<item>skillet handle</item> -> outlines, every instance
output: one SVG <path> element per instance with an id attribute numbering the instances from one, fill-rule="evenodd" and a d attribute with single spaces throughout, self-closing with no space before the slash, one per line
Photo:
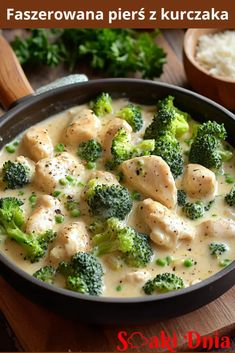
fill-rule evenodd
<path id="1" fill-rule="evenodd" d="M 4 108 L 8 109 L 12 104 L 21 98 L 30 95 L 34 92 L 24 73 L 22 68 L 14 52 L 6 40 L 0 35 L 0 101 L 4 107 Z"/>

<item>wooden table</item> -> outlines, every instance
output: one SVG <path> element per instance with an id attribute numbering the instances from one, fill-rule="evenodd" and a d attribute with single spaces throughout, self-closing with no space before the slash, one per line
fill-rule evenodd
<path id="1" fill-rule="evenodd" d="M 35 304 L 30 302 L 14 290 L 0 277 L 0 309 L 5 319 L 0 317 L 0 351 L 7 350 L 13 350 L 20 347 L 24 350 L 29 351 L 101 351 L 105 352 L 110 351 L 115 351 L 117 343 L 117 332 L 123 328 L 129 332 L 139 330 L 148 337 L 153 335 L 157 335 L 163 329 L 167 334 L 171 334 L 175 331 L 179 336 L 177 350 L 181 350 L 186 349 L 183 342 L 182 336 L 189 330 L 193 330 L 197 331 L 202 335 L 207 335 L 217 331 L 224 334 L 235 333 L 235 307 L 234 302 L 235 292 L 235 288 L 233 288 L 221 297 L 212 303 L 192 313 L 174 319 L 156 323 L 150 326 L 126 328 L 124 324 L 123 327 L 114 327 L 87 325 L 77 322 L 65 319 Z M 161 81 L 170 83 L 181 86 L 187 86 L 187 81 L 184 72 L 182 62 L 182 43 L 184 34 L 183 30 L 164 30 L 162 35 L 158 40 L 159 44 L 163 47 L 167 53 L 167 63 L 165 66 L 164 73 L 161 77 Z M 33 87 L 37 88 L 57 78 L 69 74 L 62 66 L 55 69 L 44 68 L 34 72 L 26 72 L 27 75 Z M 100 76 L 90 70 L 85 64 L 78 68 L 78 72 L 86 73 L 90 79 Z M 19 33 L 23 30 L 6 31 L 3 33 L 10 41 L 18 31 Z M 4 324 L 4 320 L 7 320 L 7 330 Z M 167 349 L 161 349 L 157 351 L 163 351 Z M 9 340 L 9 330 L 11 339 Z M 141 348 L 135 351 L 141 351 Z"/>

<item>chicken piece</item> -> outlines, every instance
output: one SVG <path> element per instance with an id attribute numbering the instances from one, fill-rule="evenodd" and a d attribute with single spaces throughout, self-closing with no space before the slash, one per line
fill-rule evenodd
<path id="1" fill-rule="evenodd" d="M 192 240 L 195 235 L 195 228 L 192 226 L 182 218 L 178 216 L 175 212 L 162 205 L 162 204 L 151 199 L 146 199 L 140 203 L 139 208 L 140 214 L 142 218 L 143 222 L 147 224 L 151 231 L 150 236 L 151 240 L 158 245 L 164 246 L 170 248 L 176 248 L 178 240 L 183 239 Z"/>
<path id="2" fill-rule="evenodd" d="M 55 224 L 55 215 L 60 212 L 60 202 L 55 198 L 51 196 L 47 195 L 44 195 L 39 197 L 37 202 L 36 207 L 31 215 L 28 219 L 26 225 L 26 232 L 30 234 L 32 233 L 41 234 L 47 231 L 48 230 L 52 229 Z"/>
<path id="3" fill-rule="evenodd" d="M 103 171 L 96 171 L 92 173 L 91 173 L 90 177 L 90 181 L 92 179 L 98 179 L 99 183 L 102 184 L 111 185 L 115 184 L 119 184 L 119 183 L 115 175 L 109 172 Z"/>
<path id="4" fill-rule="evenodd" d="M 79 145 L 81 142 L 86 141 L 92 139 L 96 139 L 101 126 L 101 124 L 100 119 L 96 116 L 92 110 L 86 108 L 80 111 L 73 121 L 68 127 L 66 131 L 65 138 L 66 143 Z"/>
<path id="5" fill-rule="evenodd" d="M 120 165 L 120 170 L 124 173 L 125 181 L 136 190 L 153 199 L 160 202 L 169 208 L 173 208 L 175 206 L 177 199 L 177 191 L 174 179 L 171 172 L 169 167 L 165 161 L 161 157 L 157 156 L 146 156 L 142 157 L 138 157 L 125 161 Z"/>
<path id="6" fill-rule="evenodd" d="M 84 166 L 77 161 L 75 157 L 65 151 L 56 157 L 52 158 L 47 158 L 40 161 L 36 164 L 35 176 L 34 181 L 37 186 L 45 192 L 52 193 L 58 184 L 60 179 L 64 179 L 67 176 L 75 176 L 75 177 L 83 175 L 84 171 Z"/>
<path id="7" fill-rule="evenodd" d="M 35 163 L 30 159 L 26 157 L 22 156 L 18 156 L 16 159 L 16 161 L 20 163 L 25 165 L 28 168 L 29 172 L 29 181 L 31 182 L 35 174 Z"/>
<path id="8" fill-rule="evenodd" d="M 123 279 L 123 282 L 128 283 L 133 285 L 138 284 L 144 284 L 151 276 L 149 272 L 145 270 L 138 270 L 131 272 L 127 273 Z"/>
<path id="9" fill-rule="evenodd" d="M 90 240 L 89 235 L 87 231 L 85 223 L 81 221 L 78 222 L 68 223 L 60 230 L 55 242 L 54 246 L 50 252 L 50 259 L 53 264 L 57 264 L 63 260 L 69 260 L 72 256 L 78 252 L 86 252 L 90 250 Z"/>
<path id="10" fill-rule="evenodd" d="M 54 149 L 52 141 L 48 133 L 47 129 L 46 129 L 42 127 L 31 127 L 25 134 L 22 140 L 22 144 L 23 146 L 26 150 L 29 156 L 36 162 L 44 158 L 52 157 L 53 155 Z"/>
<path id="11" fill-rule="evenodd" d="M 188 164 L 183 175 L 182 184 L 183 188 L 189 196 L 189 197 L 199 199 L 203 198 L 214 199 L 217 191 L 217 182 L 215 174 L 210 170 L 198 164 Z"/>
<path id="12" fill-rule="evenodd" d="M 106 160 L 111 158 L 111 151 L 112 141 L 115 135 L 120 128 L 124 128 L 127 133 L 131 133 L 132 132 L 132 128 L 131 127 L 125 120 L 118 118 L 113 118 L 107 125 L 104 131 L 102 139 L 102 143 L 103 149 L 104 159 Z"/>
<path id="13" fill-rule="evenodd" d="M 220 218 L 207 220 L 201 223 L 198 228 L 198 233 L 205 235 L 203 236 L 217 237 L 221 237 L 228 238 L 235 237 L 235 221 L 231 219 L 227 218 L 219 217 Z"/>

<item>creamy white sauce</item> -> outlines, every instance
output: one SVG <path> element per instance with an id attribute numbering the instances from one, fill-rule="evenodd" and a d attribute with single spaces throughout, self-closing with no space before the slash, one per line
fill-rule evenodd
<path id="1" fill-rule="evenodd" d="M 152 277 L 159 273 L 168 272 L 173 272 L 182 277 L 187 286 L 207 278 L 220 270 L 219 261 L 210 255 L 209 247 L 209 243 L 215 240 L 225 242 L 229 247 L 229 251 L 220 259 L 227 258 L 233 261 L 235 252 L 235 238 L 225 238 L 222 233 L 217 239 L 199 234 L 193 241 L 181 241 L 178 245 L 176 249 L 171 250 L 162 248 L 153 244 L 154 253 L 154 257 L 151 263 L 144 269 L 140 269 L 144 277 L 146 271 L 146 278 L 149 274 Z M 139 278 L 130 280 L 126 274 L 139 270 L 125 266 L 118 270 L 112 270 L 109 265 L 109 257 L 107 256 L 101 259 L 105 270 L 104 280 L 105 286 L 103 295 L 115 297 L 132 297 L 145 295 L 142 289 L 143 282 L 139 281 Z M 32 274 L 42 266 L 50 264 L 48 255 L 39 262 L 32 264 L 28 261 L 24 259 L 24 254 L 20 246 L 14 242 L 1 236 L 0 250 L 19 267 L 30 274 Z M 215 201 L 210 210 L 206 213 L 204 217 L 196 221 L 190 221 L 194 225 L 198 224 L 207 219 L 215 219 L 220 216 L 235 219 L 235 212 L 232 208 L 227 206 L 224 201 L 224 195 L 231 190 L 231 184 L 227 184 L 223 175 L 217 176 L 218 184 L 218 191 Z M 78 111 L 87 105 L 75 107 L 50 118 L 38 124 L 46 128 L 53 142 L 54 146 L 58 143 L 63 142 L 63 138 L 66 128 Z M 26 218 L 32 213 L 32 209 L 28 199 L 32 192 L 36 192 L 37 196 L 43 195 L 43 192 L 36 188 L 32 183 L 22 189 L 24 194 L 20 196 L 20 190 L 4 190 L 3 185 L 0 190 L 0 197 L 13 196 L 18 197 L 24 201 L 24 209 Z M 134 201 L 134 206 L 126 221 L 128 225 L 132 226 L 139 230 L 147 233 L 149 231 L 139 218 L 136 211 L 138 205 L 138 201 Z M 142 129 L 137 133 L 132 133 L 133 142 L 138 142 L 141 138 L 146 127 L 151 121 L 155 107 L 143 107 L 144 125 Z M 2 166 L 5 161 L 9 160 L 13 160 L 20 155 L 27 155 L 27 151 L 25 151 L 19 146 L 14 154 L 10 154 L 3 148 L 0 153 L 0 165 Z M 127 104 L 127 100 L 123 99 L 113 100 L 113 107 L 114 113 L 101 118 L 103 127 L 115 116 L 115 112 Z M 87 214 L 86 206 L 80 198 L 82 187 L 77 187 L 76 192 L 77 198 L 80 202 L 80 208 L 83 215 L 78 219 L 83 220 L 89 225 L 93 219 Z M 235 178 L 235 158 L 223 164 L 223 173 L 227 173 Z M 164 258 L 170 255 L 175 259 L 170 265 L 163 267 L 155 264 L 156 258 Z M 196 264 L 188 268 L 183 265 L 183 260 L 187 258 L 192 258 Z M 77 147 L 66 146 L 66 150 L 78 158 L 76 153 Z M 97 165 L 97 169 L 104 170 L 104 166 L 102 160 Z M 65 222 L 71 219 L 67 211 L 63 209 L 65 216 Z M 86 170 L 84 179 L 87 180 L 92 171 Z M 58 231 L 63 224 L 56 224 L 53 230 Z M 181 178 L 178 178 L 176 183 L 178 188 L 181 188 Z M 182 211 L 177 205 L 175 211 L 182 216 Z M 64 283 L 60 279 L 56 281 L 55 285 L 60 286 Z M 121 283 L 121 290 L 118 292 L 117 288 Z M 184 148 L 188 148 L 186 144 L 182 144 Z M 78 220 L 73 218 L 73 222 Z"/>

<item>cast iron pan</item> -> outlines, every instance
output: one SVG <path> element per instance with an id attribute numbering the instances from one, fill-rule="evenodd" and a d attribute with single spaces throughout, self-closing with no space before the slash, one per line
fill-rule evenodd
<path id="1" fill-rule="evenodd" d="M 0 134 L 2 138 L 0 148 L 21 132 L 32 125 L 54 114 L 77 104 L 84 104 L 102 91 L 108 92 L 114 97 L 127 97 L 132 101 L 142 104 L 155 104 L 158 99 L 170 94 L 174 95 L 177 106 L 188 112 L 196 119 L 200 121 L 211 119 L 224 123 L 229 133 L 229 140 L 232 144 L 235 133 L 235 124 L 234 115 L 222 107 L 206 98 L 187 90 L 162 83 L 132 79 L 112 79 L 96 80 L 55 89 L 39 96 L 33 96 L 33 91 L 11 51 L 2 38 L 0 38 L 0 98 L 3 104 L 7 108 L 17 101 L 19 102 L 0 119 Z M 59 312 L 88 322 L 109 324 L 114 323 L 131 324 L 146 323 L 183 314 L 207 304 L 221 295 L 235 284 L 235 262 L 208 279 L 200 283 L 176 292 L 166 294 L 124 299 L 96 297 L 78 294 L 64 289 L 60 289 L 40 282 L 17 267 L 0 253 L 0 270 L 2 275 L 17 289 L 27 295 L 30 299 L 41 303 Z"/>

